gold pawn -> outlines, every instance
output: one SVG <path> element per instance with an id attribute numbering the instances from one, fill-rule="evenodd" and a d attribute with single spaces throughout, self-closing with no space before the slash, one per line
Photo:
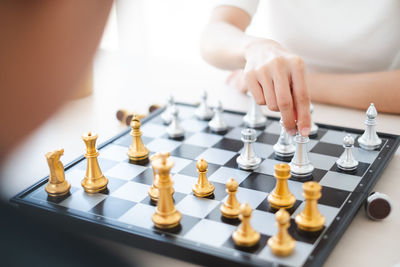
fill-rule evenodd
<path id="1" fill-rule="evenodd" d="M 236 197 L 236 195 L 238 188 L 239 184 L 237 182 L 234 178 L 230 178 L 226 183 L 226 192 L 228 193 L 228 197 L 226 201 L 221 205 L 220 210 L 222 215 L 227 218 L 234 219 L 238 218 L 240 211 L 240 204 Z"/>
<path id="2" fill-rule="evenodd" d="M 98 137 L 98 135 L 94 133 L 89 132 L 89 133 L 83 135 L 82 138 L 85 143 L 86 147 L 86 151 L 85 156 L 87 160 L 87 165 L 86 174 L 85 178 L 81 182 L 82 186 L 86 192 L 91 193 L 96 193 L 106 189 L 108 183 L 108 179 L 103 175 L 99 165 L 97 157 L 98 157 L 99 153 L 96 149 L 95 145 Z"/>
<path id="3" fill-rule="evenodd" d="M 192 188 L 192 190 L 195 196 L 200 197 L 206 197 L 212 195 L 214 191 L 214 185 L 208 181 L 207 176 L 207 171 L 208 166 L 207 162 L 203 159 L 200 159 L 197 163 L 197 168 L 199 175 L 199 177 L 197 182 Z"/>
<path id="4" fill-rule="evenodd" d="M 50 170 L 49 181 L 45 188 L 45 192 L 46 191 L 50 197 L 59 197 L 68 194 L 71 186 L 65 179 L 64 167 L 60 159 L 64 152 L 64 149 L 54 150 L 56 151 L 46 153 L 45 155 Z"/>
<path id="5" fill-rule="evenodd" d="M 130 125 L 132 129 L 130 135 L 131 133 L 132 138 L 132 142 L 127 153 L 128 157 L 129 157 L 130 161 L 135 162 L 143 161 L 147 159 L 148 159 L 149 152 L 148 150 L 143 143 L 141 137 L 142 134 L 140 130 L 141 123 L 138 115 L 135 114 L 132 119 Z"/>
<path id="6" fill-rule="evenodd" d="M 290 215 L 285 209 L 281 208 L 276 214 L 276 218 L 278 229 L 277 234 L 269 239 L 267 243 L 271 250 L 274 255 L 281 256 L 286 256 L 290 255 L 293 251 L 295 246 L 296 241 L 292 238 L 288 232 L 288 228 L 290 227 Z"/>
<path id="7" fill-rule="evenodd" d="M 152 165 L 153 173 L 153 180 L 152 185 L 149 189 L 148 194 L 152 202 L 156 203 L 158 200 L 159 196 L 159 192 L 157 184 L 158 183 L 157 179 L 157 175 L 155 170 L 153 166 Z M 153 154 L 150 158 L 151 163 L 152 162 L 157 158 L 159 157 L 160 153 L 155 153 L 157 154 Z M 174 193 L 174 189 L 175 188 L 171 187 L 171 195 L 175 194 Z"/>
<path id="8" fill-rule="evenodd" d="M 325 223 L 325 218 L 319 211 L 317 206 L 318 200 L 321 196 L 321 190 L 322 188 L 320 184 L 314 181 L 310 181 L 303 184 L 303 195 L 305 199 L 305 206 L 302 212 L 295 217 L 295 221 L 299 229 L 305 231 L 314 232 L 318 231 L 322 229 Z"/>
<path id="9" fill-rule="evenodd" d="M 272 193 L 269 194 L 267 198 L 270 206 L 275 209 L 285 208 L 286 209 L 292 208 L 296 200 L 296 199 L 289 189 L 287 180 L 290 178 L 290 166 L 287 164 L 276 164 L 274 167 L 275 171 L 276 185 Z"/>
<path id="10" fill-rule="evenodd" d="M 170 171 L 174 164 L 172 158 L 169 158 L 170 154 L 168 153 L 161 153 L 151 162 L 152 166 L 156 171 L 157 178 L 158 184 L 159 198 L 157 204 L 156 212 L 152 216 L 152 220 L 156 228 L 166 229 L 173 228 L 179 225 L 182 216 L 180 212 L 176 210 L 174 204 L 173 199 L 171 193 L 171 188 L 173 184 L 171 177 Z"/>
<path id="11" fill-rule="evenodd" d="M 239 219 L 241 220 L 241 224 L 238 226 L 237 230 L 233 231 L 232 238 L 237 246 L 239 246 L 250 247 L 255 245 L 259 242 L 260 238 L 260 234 L 256 231 L 253 228 L 250 223 L 251 216 L 252 212 L 252 209 L 249 204 L 245 203 L 240 206 L 240 212 Z"/>

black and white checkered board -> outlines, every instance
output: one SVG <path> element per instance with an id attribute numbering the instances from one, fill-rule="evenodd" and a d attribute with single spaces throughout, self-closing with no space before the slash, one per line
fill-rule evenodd
<path id="1" fill-rule="evenodd" d="M 151 204 L 147 193 L 153 179 L 153 174 L 150 164 L 136 165 L 129 163 L 126 153 L 131 140 L 128 130 L 100 147 L 99 163 L 104 174 L 109 180 L 108 192 L 91 195 L 84 193 L 80 183 L 85 175 L 86 161 L 82 157 L 66 167 L 66 177 L 72 186 L 70 196 L 55 200 L 48 199 L 44 188 L 47 178 L 11 199 L 23 207 L 35 208 L 35 212 L 44 211 L 54 217 L 61 217 L 79 225 L 82 231 L 115 239 L 142 248 L 174 257 L 206 265 L 228 263 L 232 266 L 236 264 L 261 265 L 266 266 L 278 263 L 287 266 L 320 265 L 326 258 L 353 218 L 399 145 L 400 137 L 380 133 L 383 143 L 379 150 L 367 151 L 360 149 L 357 143 L 354 152 L 356 158 L 360 163 L 357 171 L 351 174 L 343 173 L 336 167 L 335 162 L 343 151 L 342 140 L 347 133 L 352 133 L 356 139 L 362 132 L 357 130 L 321 125 L 317 136 L 311 139 L 308 145 L 309 157 L 315 168 L 311 179 L 322 184 L 322 197 L 319 202 L 318 208 L 326 218 L 326 225 L 321 234 L 315 236 L 305 235 L 298 232 L 293 219 L 304 207 L 301 181 L 289 180 L 289 187 L 297 200 L 295 206 L 289 210 L 292 219 L 289 231 L 296 240 L 296 248 L 291 256 L 284 258 L 275 257 L 266 244 L 267 239 L 277 232 L 274 213 L 268 207 L 267 194 L 273 190 L 275 183 L 273 175 L 274 164 L 281 162 L 274 158 L 273 145 L 279 137 L 280 127 L 276 118 L 269 118 L 267 128 L 257 130 L 258 139 L 254 145 L 256 152 L 263 160 L 261 165 L 257 170 L 250 172 L 238 169 L 236 159 L 242 148 L 240 134 L 243 114 L 234 112 L 225 112 L 224 116 L 230 127 L 226 134 L 214 134 L 208 129 L 207 122 L 198 120 L 193 116 L 194 106 L 179 104 L 181 123 L 187 133 L 183 140 L 171 140 L 166 136 L 165 128 L 159 115 L 161 110 L 144 120 L 142 125 L 143 141 L 151 152 L 170 151 L 176 165 L 172 169 L 175 190 L 174 199 L 176 207 L 183 215 L 180 228 L 171 232 L 165 232 L 154 229 L 151 218 L 156 208 Z M 252 226 L 262 234 L 259 247 L 245 251 L 235 247 L 231 236 L 239 222 L 223 220 L 218 209 L 227 196 L 224 184 L 229 177 L 234 177 L 240 185 L 237 195 L 239 202 L 247 202 L 253 207 Z M 215 197 L 211 199 L 198 198 L 193 195 L 191 189 L 197 179 L 196 160 L 203 158 L 209 163 L 208 178 L 215 184 Z"/>

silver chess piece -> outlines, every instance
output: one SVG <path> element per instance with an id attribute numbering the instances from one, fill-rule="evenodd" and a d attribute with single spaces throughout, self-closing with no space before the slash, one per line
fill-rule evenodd
<path id="1" fill-rule="evenodd" d="M 275 154 L 280 157 L 287 158 L 293 156 L 295 152 L 295 146 L 293 142 L 292 136 L 289 135 L 284 127 L 282 119 L 281 118 L 279 122 L 281 126 L 281 132 L 279 138 L 277 142 L 273 147 Z"/>
<path id="2" fill-rule="evenodd" d="M 255 153 L 253 146 L 253 144 L 256 140 L 256 131 L 253 129 L 246 128 L 248 129 L 243 129 L 241 132 L 241 139 L 244 143 L 244 147 L 242 152 L 236 159 L 237 163 L 241 169 L 249 170 L 253 170 L 259 167 L 261 160 Z"/>
<path id="3" fill-rule="evenodd" d="M 177 106 L 175 105 L 171 108 L 171 112 L 172 118 L 170 123 L 166 130 L 169 137 L 172 138 L 179 138 L 184 136 L 184 130 L 179 124 L 179 110 Z"/>
<path id="4" fill-rule="evenodd" d="M 243 118 L 243 122 L 244 120 L 246 126 L 253 128 L 265 127 L 267 120 L 265 116 L 264 116 L 259 105 L 255 102 L 254 98 L 250 92 L 247 93 L 250 98 L 250 106 L 248 111 L 244 117 Z"/>
<path id="5" fill-rule="evenodd" d="M 298 178 L 306 177 L 311 175 L 314 169 L 314 168 L 309 159 L 307 149 L 307 144 L 309 141 L 309 137 L 306 137 L 302 136 L 298 133 L 294 138 L 293 140 L 295 144 L 296 149 L 293 157 L 290 163 L 289 163 L 291 170 L 292 175 L 295 177 L 300 177 Z"/>
<path id="6" fill-rule="evenodd" d="M 361 148 L 368 150 L 373 150 L 377 149 L 381 145 L 382 141 L 378 136 L 376 130 L 376 124 L 377 111 L 373 103 L 371 103 L 366 113 L 366 117 L 367 117 L 365 121 L 366 129 L 362 136 L 358 139 L 358 142 Z"/>
<path id="7" fill-rule="evenodd" d="M 201 101 L 199 106 L 195 111 L 195 115 L 198 119 L 203 120 L 210 120 L 213 116 L 213 112 L 212 110 L 207 103 L 208 95 L 206 91 L 203 91 L 203 92 L 201 96 Z"/>
<path id="8" fill-rule="evenodd" d="M 354 138 L 350 135 L 346 135 L 343 140 L 344 153 L 343 151 L 343 153 L 336 162 L 338 168 L 344 171 L 349 171 L 354 170 L 356 169 L 358 165 L 358 161 L 354 158 L 352 151 L 354 143 Z"/>
<path id="9" fill-rule="evenodd" d="M 313 120 L 314 106 L 311 102 L 310 104 L 310 108 L 311 122 L 311 127 L 309 135 L 312 136 L 317 134 L 319 127 L 315 124 Z"/>
<path id="10" fill-rule="evenodd" d="M 214 109 L 214 115 L 212 119 L 208 124 L 211 130 L 215 132 L 222 132 L 227 130 L 228 126 L 223 117 L 223 109 L 221 101 L 218 101 L 218 103 L 216 107 Z"/>
<path id="11" fill-rule="evenodd" d="M 175 107 L 175 101 L 173 96 L 171 94 L 168 99 L 168 101 L 167 106 L 165 110 L 161 115 L 162 121 L 163 119 L 164 124 L 170 124 L 171 120 L 172 120 L 172 116 L 171 111 L 173 107 L 174 105 Z"/>

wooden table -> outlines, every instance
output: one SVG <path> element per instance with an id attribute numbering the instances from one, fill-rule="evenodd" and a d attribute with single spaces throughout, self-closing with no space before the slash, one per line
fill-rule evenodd
<path id="1" fill-rule="evenodd" d="M 146 112 L 149 105 L 155 103 L 164 104 L 169 94 L 173 94 L 177 100 L 192 103 L 197 102 L 202 90 L 206 89 L 209 94 L 210 103 L 214 104 L 219 98 L 226 109 L 245 111 L 248 103 L 248 98 L 225 85 L 226 72 L 217 70 L 207 65 L 189 64 L 177 64 L 173 62 L 160 62 L 122 56 L 100 51 L 95 63 L 94 94 L 88 97 L 70 102 L 25 140 L 17 150 L 11 155 L 1 171 L 2 180 L 0 186 L 2 197 L 9 198 L 47 175 L 48 169 L 44 154 L 49 151 L 64 147 L 65 153 L 61 159 L 65 164 L 84 153 L 84 145 L 80 136 L 85 131 L 96 131 L 99 135 L 99 144 L 126 128 L 115 119 L 116 109 L 123 108 L 142 113 Z M 325 266 L 391 266 L 400 262 L 400 256 L 397 242 L 400 238 L 400 193 L 400 151 L 398 150 L 377 184 L 375 190 L 387 194 L 392 198 L 394 206 L 392 214 L 383 221 L 377 222 L 367 219 L 364 211 L 360 210 L 354 220 L 338 243 L 326 262 Z M 355 128 L 364 129 L 365 111 L 315 104 L 314 119 L 317 122 Z M 142 266 L 192 266 L 194 265 L 104 240 L 99 240 L 107 247 L 129 260 L 140 262 Z M 378 130 L 387 133 L 400 134 L 400 116 L 384 114 L 378 114 Z M 278 114 L 265 110 L 266 115 L 278 116 Z"/>

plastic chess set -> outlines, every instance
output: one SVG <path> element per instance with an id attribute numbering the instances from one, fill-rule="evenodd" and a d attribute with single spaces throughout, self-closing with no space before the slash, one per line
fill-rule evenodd
<path id="1" fill-rule="evenodd" d="M 254 170 L 244 170 L 238 167 L 237 159 L 243 152 L 242 131 L 245 127 L 243 123 L 243 113 L 228 111 L 222 113 L 226 128 L 221 134 L 210 128 L 220 127 L 221 123 L 215 125 L 195 117 L 196 107 L 181 103 L 176 105 L 179 109 L 179 123 L 184 132 L 183 137 L 171 140 L 170 135 L 179 135 L 179 130 L 169 131 L 162 118 L 165 108 L 153 112 L 141 122 L 142 140 L 152 155 L 161 151 L 169 152 L 174 163 L 171 173 L 174 186 L 173 198 L 175 207 L 182 215 L 179 226 L 171 230 L 162 230 L 154 227 L 152 216 L 155 211 L 155 204 L 151 201 L 148 192 L 153 182 L 154 172 L 150 163 L 133 164 L 129 160 L 127 152 L 132 142 L 131 128 L 97 147 L 99 165 L 108 182 L 107 188 L 99 193 L 86 193 L 80 184 L 85 175 L 87 160 L 83 156 L 65 166 L 65 177 L 71 185 L 68 195 L 56 198 L 49 197 L 45 190 L 49 177 L 43 179 L 14 197 L 11 201 L 38 214 L 75 225 L 85 233 L 114 240 L 136 247 L 199 264 L 210 265 L 228 264 L 232 266 L 270 266 L 278 264 L 284 266 L 318 266 L 323 263 L 349 225 L 400 144 L 400 136 L 378 133 L 382 141 L 378 148 L 370 151 L 360 148 L 358 139 L 364 131 L 354 129 L 318 124 L 318 129 L 307 144 L 308 157 L 314 168 L 309 178 L 305 180 L 292 178 L 287 181 L 289 189 L 296 199 L 292 207 L 287 210 L 290 216 L 289 234 L 297 241 L 293 253 L 286 257 L 279 257 L 273 254 L 267 244 L 267 240 L 276 234 L 277 230 L 275 214 L 267 199 L 275 187 L 274 166 L 285 161 L 274 153 L 274 146 L 281 136 L 281 126 L 278 118 L 268 117 L 262 127 L 255 127 L 256 141 L 252 144 L 255 152 L 261 160 Z M 238 247 L 232 239 L 232 234 L 241 222 L 237 220 L 228 220 L 221 215 L 220 207 L 228 197 L 225 184 L 231 176 L 238 182 L 237 199 L 241 202 L 246 202 L 252 207 L 251 226 L 261 234 L 258 245 L 248 248 Z M 320 183 L 322 196 L 318 201 L 318 209 L 325 218 L 323 229 L 315 234 L 304 234 L 296 228 L 295 218 L 304 208 L 303 183 L 310 180 Z M 192 189 L 199 176 L 196 165 L 201 158 L 207 161 L 207 178 L 214 186 L 213 196 L 208 198 L 194 196 Z M 337 160 L 343 153 L 343 139 L 350 135 L 355 141 L 352 152 L 358 163 L 356 169 L 350 172 L 337 167 Z"/>

